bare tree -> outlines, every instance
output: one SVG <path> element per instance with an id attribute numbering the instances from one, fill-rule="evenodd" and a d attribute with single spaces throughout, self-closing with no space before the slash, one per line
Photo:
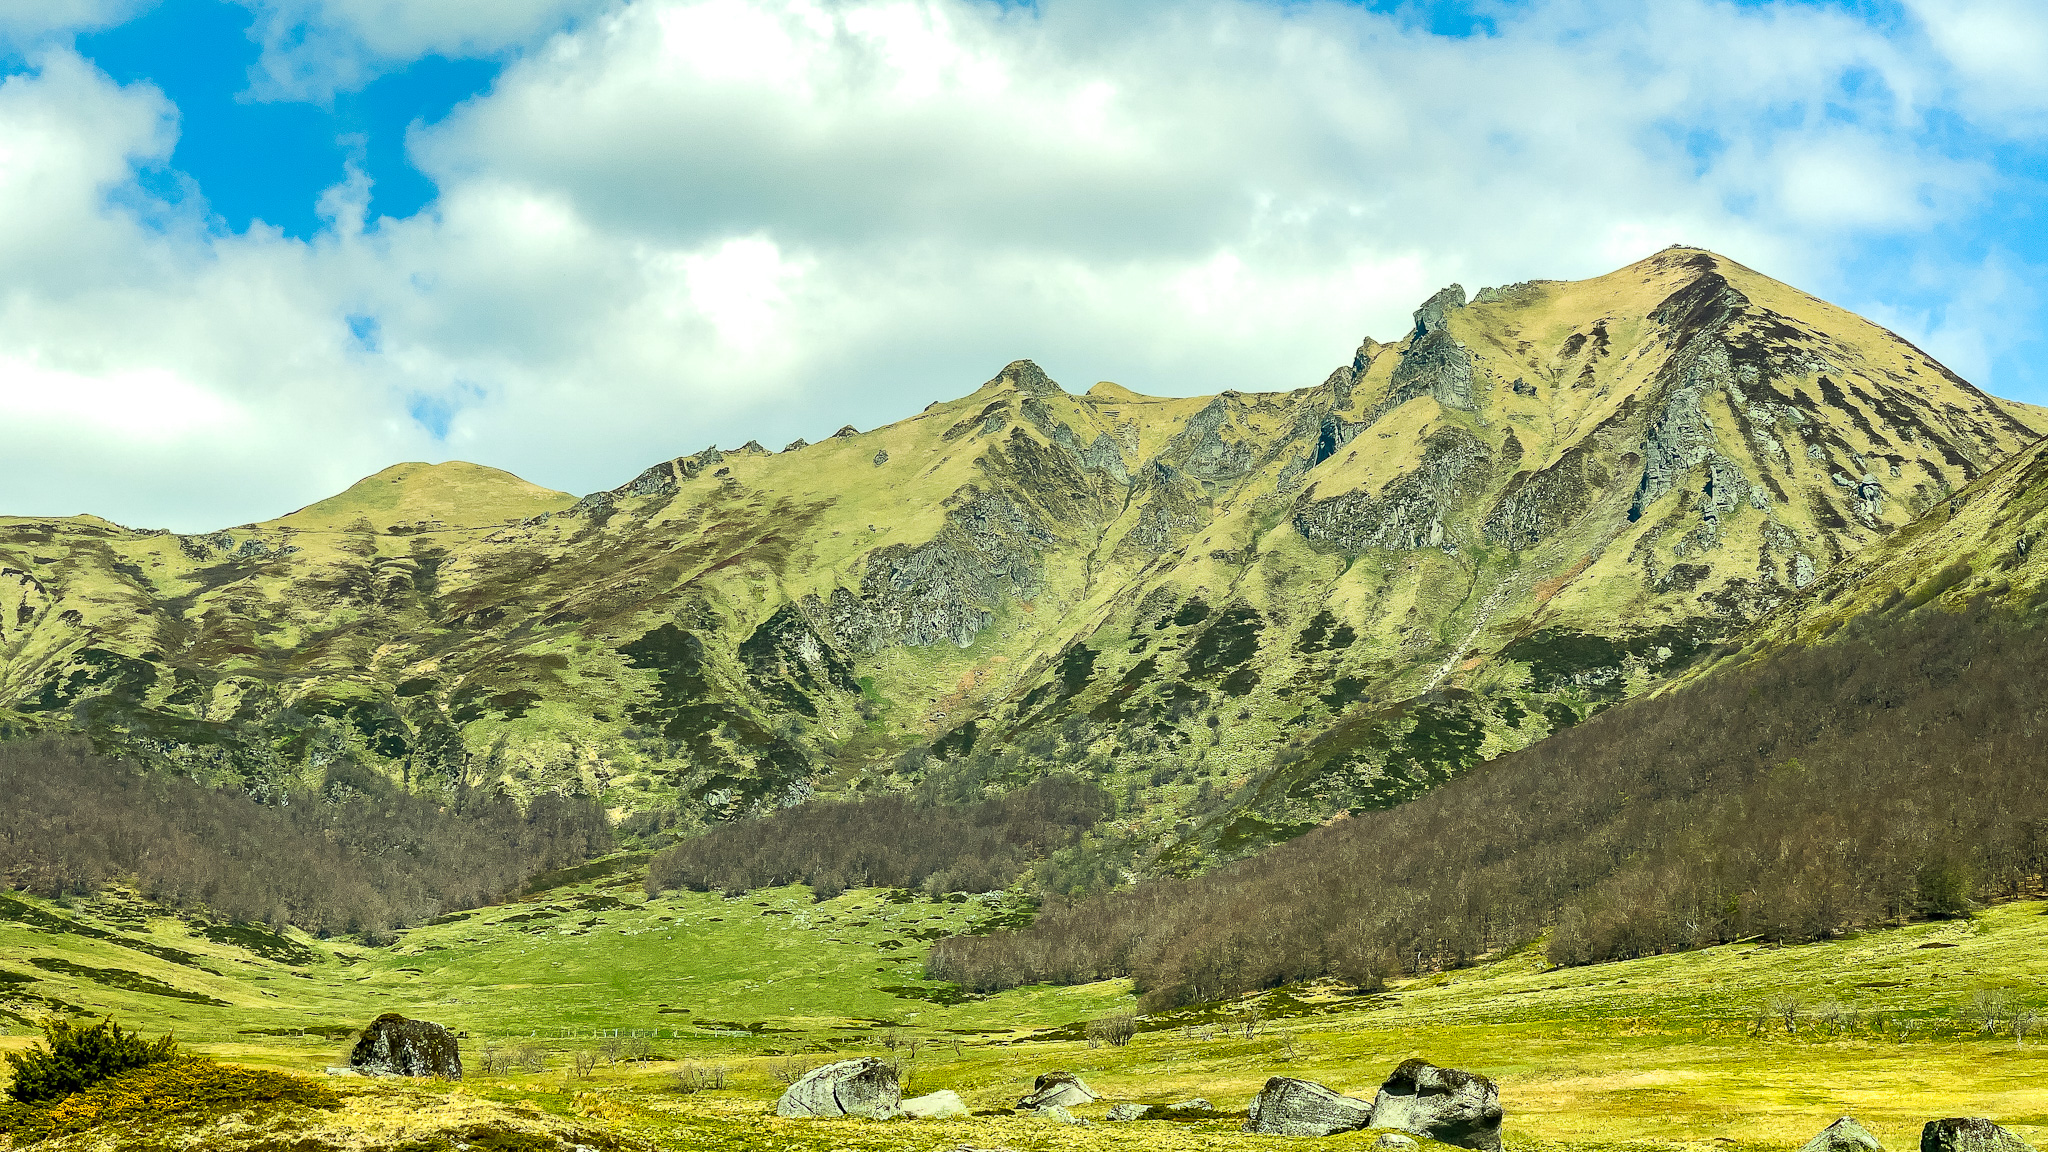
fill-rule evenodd
<path id="1" fill-rule="evenodd" d="M 2016 1005 L 2008 1011 L 2007 1025 L 2016 1042 L 2016 1047 L 2023 1047 L 2026 1037 L 2037 1026 L 2038 1018 L 2035 1008 L 2024 1005 Z"/>
<path id="2" fill-rule="evenodd" d="M 1803 1001 L 1796 994 L 1782 994 L 1772 998 L 1769 1004 L 1772 1014 L 1780 1020 L 1788 1033 L 1797 1034 L 1805 1008 Z"/>
<path id="3" fill-rule="evenodd" d="M 2010 996 L 2003 989 L 1991 989 L 1974 992 L 1968 1011 L 1968 1017 L 1976 1022 L 1977 1030 L 1986 1033 L 1995 1033 L 2006 1018 L 2010 1005 Z"/>
<path id="4" fill-rule="evenodd" d="M 1115 1047 L 1126 1046 L 1134 1037 L 1137 1030 L 1137 1016 L 1131 1012 L 1119 1012 L 1090 1022 L 1086 1033 L 1091 1044 L 1105 1043 Z"/>

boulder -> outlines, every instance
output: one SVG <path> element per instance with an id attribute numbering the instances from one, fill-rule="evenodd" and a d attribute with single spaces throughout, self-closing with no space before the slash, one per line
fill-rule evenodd
<path id="1" fill-rule="evenodd" d="M 1162 1106 L 1163 1110 L 1170 1113 L 1189 1112 L 1207 1112 L 1214 1111 L 1213 1105 L 1205 1098 L 1193 1098 Z"/>
<path id="2" fill-rule="evenodd" d="M 361 1075 L 372 1076 L 434 1077 L 459 1081 L 463 1075 L 458 1041 L 444 1026 L 427 1021 L 410 1019 L 396 1013 L 386 1013 L 378 1017 L 360 1033 L 349 1059 L 349 1067 Z"/>
<path id="3" fill-rule="evenodd" d="M 1885 1152 L 1882 1144 L 1856 1121 L 1849 1117 L 1841 1117 L 1800 1148 L 1799 1152 Z"/>
<path id="4" fill-rule="evenodd" d="M 1501 1152 L 1501 1112 L 1497 1086 L 1488 1078 L 1460 1070 L 1439 1068 L 1421 1059 L 1410 1059 L 1397 1068 L 1379 1090 L 1373 1105 L 1373 1117 L 1377 1126 L 1399 1130 L 1452 1145 L 1488 1152 Z"/>
<path id="5" fill-rule="evenodd" d="M 1278 1076 L 1269 1079 L 1249 1106 L 1249 1117 L 1242 1126 L 1245 1131 L 1264 1134 L 1296 1136 L 1320 1136 L 1368 1128 L 1373 1120 L 1373 1104 L 1342 1095 L 1318 1083 Z"/>
<path id="6" fill-rule="evenodd" d="M 1077 1076 L 1064 1070 L 1038 1075 L 1032 1092 L 1020 1100 L 1018 1107 L 1025 1110 L 1034 1110 L 1048 1106 L 1071 1107 L 1095 1101 L 1099 1097 Z"/>
<path id="7" fill-rule="evenodd" d="M 1029 1110 L 1029 1114 L 1038 1118 L 1068 1125 L 1081 1126 L 1088 1126 L 1089 1122 L 1073 1116 L 1065 1107 L 1053 1104 L 1039 1106 Z"/>
<path id="8" fill-rule="evenodd" d="M 1152 1106 L 1127 1102 L 1114 1105 L 1109 1111 L 1105 1119 L 1112 1122 L 1129 1122 L 1148 1118 L 1152 1110 Z"/>
<path id="9" fill-rule="evenodd" d="M 1921 1139 L 1921 1152 L 2034 1152 L 2032 1146 L 1988 1119 L 1980 1118 L 1950 1118 L 1931 1121 L 1924 1127 Z"/>
<path id="10" fill-rule="evenodd" d="M 1374 1142 L 1374 1148 L 1387 1149 L 1393 1152 L 1412 1152 L 1420 1147 L 1417 1140 L 1405 1134 L 1391 1132 L 1380 1134 Z"/>
<path id="11" fill-rule="evenodd" d="M 901 1102 L 900 1107 L 903 1115 L 915 1119 L 941 1119 L 969 1116 L 970 1111 L 957 1093 L 950 1090 L 942 1090 Z"/>
<path id="12" fill-rule="evenodd" d="M 794 1082 L 778 1101 L 776 1112 L 781 1117 L 821 1117 L 854 1116 L 876 1119 L 887 1119 L 900 1115 L 900 1088 L 896 1074 L 886 1063 L 872 1056 L 825 1065 L 813 1070 Z"/>

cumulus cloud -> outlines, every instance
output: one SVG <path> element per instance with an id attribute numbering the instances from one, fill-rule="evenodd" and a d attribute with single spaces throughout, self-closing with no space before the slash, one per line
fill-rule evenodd
<path id="1" fill-rule="evenodd" d="M 464 456 L 578 492 L 617 483 L 653 460 L 715 442 L 814 438 L 845 422 L 868 427 L 970 389 L 1010 359 L 1030 355 L 1071 388 L 1107 378 L 1154 393 L 1301 387 L 1319 381 L 1363 335 L 1397 336 L 1416 302 L 1440 285 L 1598 274 L 1676 241 L 1712 246 L 1785 279 L 1824 290 L 1846 252 L 1984 202 L 1997 174 L 1924 129 L 1952 67 L 1840 12 L 1681 0 L 1653 6 L 1561 0 L 1520 9 L 1477 40 L 1438 38 L 1350 5 L 1219 0 L 1168 6 L 1051 1 L 1026 9 L 968 0 L 646 0 L 587 6 L 544 0 L 489 6 L 358 0 L 262 0 L 283 59 L 305 44 L 331 84 L 336 62 L 525 45 L 491 89 L 409 140 L 440 199 L 410 219 L 368 218 L 369 183 L 355 171 L 321 199 L 328 229 L 310 242 L 212 231 L 200 205 L 153 200 L 134 175 L 168 156 L 176 115 L 150 88 L 121 88 L 63 53 L 0 88 L 0 141 L 38 141 L 0 164 L 0 259 L 41 270 L 0 299 L 0 482 L 42 512 L 91 507 L 129 519 L 200 528 L 282 512 L 396 458 Z"/>
<path id="2" fill-rule="evenodd" d="M 360 86 L 384 68 L 430 55 L 453 57 L 490 56 L 540 40 L 577 18 L 605 7 L 609 0 L 257 0 L 237 0 L 257 15 L 252 33 L 264 47 L 256 69 L 257 93 L 268 98 L 320 98 Z"/>
<path id="3" fill-rule="evenodd" d="M 1975 115 L 2002 120 L 2019 131 L 2038 132 L 2048 128 L 2048 10 L 2033 0 L 1910 0 L 1909 6 L 1919 18 L 1929 38 L 1951 67 L 1964 109 Z"/>
<path id="4" fill-rule="evenodd" d="M 29 48 L 54 37 L 105 28 L 125 21 L 154 6 L 157 0 L 6 0 L 0 3 L 0 50 Z"/>

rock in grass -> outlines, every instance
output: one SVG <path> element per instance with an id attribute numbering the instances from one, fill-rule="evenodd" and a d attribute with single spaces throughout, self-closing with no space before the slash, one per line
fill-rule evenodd
<path id="1" fill-rule="evenodd" d="M 1114 1105 L 1106 1118 L 1112 1121 L 1124 1122 L 1148 1119 L 1203 1119 L 1212 1118 L 1216 1115 L 1212 1104 L 1205 1098 L 1194 1098 L 1173 1103 L 1160 1105 L 1150 1105 L 1131 1102 Z"/>
<path id="2" fill-rule="evenodd" d="M 1403 1133 L 1390 1132 L 1379 1135 L 1373 1144 L 1376 1149 L 1387 1149 L 1393 1152 L 1412 1152 L 1420 1147 L 1417 1140 Z"/>
<path id="3" fill-rule="evenodd" d="M 941 1090 L 901 1102 L 900 1109 L 905 1116 L 915 1119 L 939 1119 L 968 1116 L 970 1111 L 959 1096 L 953 1090 Z"/>
<path id="4" fill-rule="evenodd" d="M 375 1076 L 435 1077 L 461 1081 L 463 1074 L 458 1041 L 445 1027 L 433 1022 L 410 1019 L 396 1013 L 386 1013 L 376 1018 L 359 1036 L 350 1056 L 349 1067 L 362 1075 Z"/>
<path id="5" fill-rule="evenodd" d="M 1078 1126 L 1089 1126 L 1089 1121 L 1075 1117 L 1065 1107 L 1055 1104 L 1037 1106 L 1029 1111 L 1032 1116 L 1062 1124 Z"/>
<path id="6" fill-rule="evenodd" d="M 1147 1118 L 1153 1109 L 1150 1105 L 1127 1102 L 1114 1105 L 1109 1111 L 1105 1119 L 1112 1122 L 1129 1122 Z"/>
<path id="7" fill-rule="evenodd" d="M 823 1117 L 854 1116 L 875 1119 L 888 1119 L 900 1115 L 900 1088 L 895 1072 L 879 1058 L 868 1057 L 829 1064 L 813 1070 L 794 1082 L 778 1101 L 776 1115 L 784 1117 Z"/>
<path id="8" fill-rule="evenodd" d="M 1055 1071 L 1037 1076 L 1031 1093 L 1020 1100 L 1018 1107 L 1028 1111 L 1050 1106 L 1056 1106 L 1068 1108 L 1095 1101 L 1099 1097 L 1077 1075 L 1063 1071 Z"/>
<path id="9" fill-rule="evenodd" d="M 1849 1117 L 1842 1117 L 1830 1125 L 1802 1147 L 1798 1152 L 1885 1152 L 1882 1144 L 1856 1121 Z"/>
<path id="10" fill-rule="evenodd" d="M 1921 1152 L 2034 1152 L 2033 1148 L 2023 1140 L 1988 1119 L 1980 1118 L 1950 1118 L 1931 1121 L 1924 1127 L 1921 1139 Z"/>
<path id="11" fill-rule="evenodd" d="M 1373 1120 L 1373 1105 L 1341 1094 L 1321 1084 L 1293 1078 L 1276 1076 L 1269 1079 L 1249 1107 L 1249 1117 L 1242 1126 L 1245 1131 L 1264 1134 L 1296 1136 L 1320 1136 L 1368 1128 Z"/>
<path id="12" fill-rule="evenodd" d="M 1376 1126 L 1397 1129 L 1452 1145 L 1488 1152 L 1501 1152 L 1501 1114 L 1497 1086 L 1488 1078 L 1460 1070 L 1440 1068 L 1420 1059 L 1410 1059 L 1397 1068 L 1379 1090 L 1372 1107 Z"/>

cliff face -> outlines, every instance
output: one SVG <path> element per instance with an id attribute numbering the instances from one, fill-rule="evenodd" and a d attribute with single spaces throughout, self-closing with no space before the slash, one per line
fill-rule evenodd
<path id="1" fill-rule="evenodd" d="M 468 773 L 513 787 L 602 789 L 622 808 L 674 803 L 708 818 L 930 770 L 897 754 L 921 743 L 995 781 L 1061 764 L 1099 775 L 1137 799 L 1124 831 L 1168 866 L 1194 866 L 1353 808 L 1388 804 L 1683 670 L 1699 654 L 1931 508 L 2048 430 L 2042 412 L 1989 398 L 1890 333 L 1706 251 L 1674 248 L 1597 280 L 1436 293 L 1398 343 L 1367 342 L 1320 385 L 1291 392 L 1160 399 L 1106 384 L 1073 395 L 1021 360 L 970 395 L 891 426 L 770 453 L 756 445 L 679 457 L 579 501 L 473 465 L 400 466 L 298 514 L 197 538 L 134 532 L 95 519 L 0 520 L 0 700 L 11 728 L 81 728 L 140 757 L 262 788 L 343 755 L 374 761 L 428 788 Z"/>

